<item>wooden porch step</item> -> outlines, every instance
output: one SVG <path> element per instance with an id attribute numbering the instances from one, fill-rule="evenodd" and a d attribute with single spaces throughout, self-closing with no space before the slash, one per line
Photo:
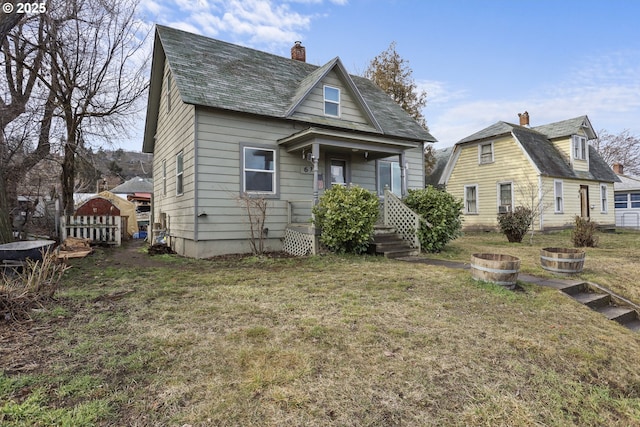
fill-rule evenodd
<path id="1" fill-rule="evenodd" d="M 419 255 L 419 250 L 411 247 L 408 242 L 407 242 L 398 235 L 394 227 L 380 225 L 376 225 L 374 229 L 374 233 L 372 245 L 372 253 L 382 255 L 388 258 L 399 258 Z"/>

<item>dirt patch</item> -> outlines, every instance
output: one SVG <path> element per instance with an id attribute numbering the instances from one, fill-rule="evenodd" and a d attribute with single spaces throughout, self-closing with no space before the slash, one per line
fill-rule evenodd
<path id="1" fill-rule="evenodd" d="M 148 243 L 141 239 L 134 239 L 123 242 L 122 247 L 105 250 L 105 254 L 110 263 L 117 266 L 128 267 L 137 267 L 141 268 L 150 267 L 159 267 L 166 266 L 166 263 L 159 259 L 156 259 L 141 249 L 148 247 Z"/>

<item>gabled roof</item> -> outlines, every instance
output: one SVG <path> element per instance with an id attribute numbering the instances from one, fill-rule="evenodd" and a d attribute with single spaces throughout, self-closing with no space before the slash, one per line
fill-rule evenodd
<path id="1" fill-rule="evenodd" d="M 109 190 L 113 193 L 131 193 L 131 194 L 140 192 L 141 193 L 153 193 L 153 183 L 152 179 L 148 178 L 142 178 L 137 176 Z"/>
<path id="2" fill-rule="evenodd" d="M 370 121 L 370 127 L 342 120 L 325 118 L 321 124 L 340 128 L 420 141 L 435 141 L 434 137 L 426 131 L 387 95 L 369 80 L 349 75 L 337 57 L 321 67 L 163 26 L 157 25 L 156 30 L 144 146 L 145 151 L 152 147 L 157 119 L 164 64 L 167 61 L 182 101 L 188 104 L 291 120 L 301 120 L 291 116 L 295 109 L 315 85 L 331 70 L 335 70 L 350 90 L 352 95 Z"/>
<path id="3" fill-rule="evenodd" d="M 640 190 L 640 177 L 636 176 L 621 175 L 617 175 L 620 181 L 621 182 L 614 183 L 614 191 L 627 191 Z"/>
<path id="4" fill-rule="evenodd" d="M 589 171 L 576 171 L 565 160 L 563 155 L 550 140 L 578 134 L 581 129 L 585 131 L 590 140 L 595 134 L 587 116 L 581 116 L 576 118 L 531 128 L 500 121 L 460 141 L 455 145 L 460 145 L 509 135 L 511 134 L 522 147 L 541 175 L 554 177 L 592 180 L 608 182 L 618 182 L 618 178 L 611 168 L 604 161 L 593 147 L 589 145 Z"/>
<path id="5" fill-rule="evenodd" d="M 587 116 L 583 115 L 575 118 L 539 126 L 532 128 L 535 130 L 545 135 L 549 139 L 555 139 L 579 134 L 580 129 L 586 133 L 588 140 L 595 139 L 597 136 Z"/>

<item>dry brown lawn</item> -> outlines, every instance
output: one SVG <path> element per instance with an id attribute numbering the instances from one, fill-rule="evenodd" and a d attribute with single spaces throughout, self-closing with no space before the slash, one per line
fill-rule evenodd
<path id="1" fill-rule="evenodd" d="M 166 255 L 151 258 L 132 248 L 100 251 L 89 258 L 75 262 L 56 301 L 35 314 L 31 323 L 19 326 L 0 325 L 0 424 L 10 426 L 36 425 L 223 426 L 586 426 L 628 426 L 640 424 L 640 336 L 608 320 L 552 289 L 522 284 L 523 292 L 509 292 L 497 286 L 471 280 L 467 271 L 387 260 L 379 257 L 245 258 L 208 260 L 188 260 Z M 600 235 L 600 248 L 587 250 L 587 267 L 582 277 L 613 287 L 631 298 L 640 294 L 634 287 L 640 234 Z M 534 244 L 509 244 L 497 234 L 466 235 L 435 257 L 468 261 L 470 253 L 488 250 L 521 256 L 525 272 L 544 275 L 535 256 L 540 247 L 560 246 L 568 235 L 534 236 Z"/>

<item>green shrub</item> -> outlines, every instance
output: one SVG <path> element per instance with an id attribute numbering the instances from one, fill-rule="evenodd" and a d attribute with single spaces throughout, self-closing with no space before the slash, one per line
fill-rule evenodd
<path id="1" fill-rule="evenodd" d="M 575 216 L 575 227 L 572 232 L 572 240 L 575 247 L 596 247 L 599 239 L 595 235 L 597 229 L 597 224 L 589 219 L 582 218 L 579 216 Z"/>
<path id="2" fill-rule="evenodd" d="M 498 220 L 499 227 L 502 233 L 505 234 L 509 242 L 521 242 L 527 232 L 533 221 L 533 213 L 531 209 L 522 206 L 518 206 L 513 211 L 505 213 L 498 214 L 497 220 Z"/>
<path id="3" fill-rule="evenodd" d="M 321 229 L 320 242 L 333 252 L 342 253 L 362 253 L 366 251 L 372 238 L 374 227 L 379 214 L 379 202 L 377 196 L 369 191 L 357 186 L 346 187 L 335 185 L 325 191 L 318 203 L 313 209 L 315 225 Z"/>
<path id="4" fill-rule="evenodd" d="M 408 195 L 404 198 L 404 203 L 424 219 L 421 223 L 418 233 L 418 237 L 423 251 L 428 252 L 440 252 L 448 242 L 462 235 L 462 211 L 463 205 L 462 201 L 456 199 L 450 194 L 429 185 L 427 188 L 418 190 L 409 190 Z"/>

